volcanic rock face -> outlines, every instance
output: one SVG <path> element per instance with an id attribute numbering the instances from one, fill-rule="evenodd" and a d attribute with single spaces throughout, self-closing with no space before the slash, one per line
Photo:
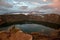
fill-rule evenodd
<path id="1" fill-rule="evenodd" d="M 0 34 L 0 40 L 32 40 L 32 36 L 28 34 L 23 33 L 21 30 L 17 29 L 14 27 L 11 28 L 7 31 L 1 31 Z"/>
<path id="2" fill-rule="evenodd" d="M 11 15 L 6 14 L 4 15 L 0 15 L 0 26 L 5 26 L 6 24 L 6 26 L 10 24 L 10 25 L 13 24 L 17 24 L 17 23 L 21 24 L 24 23 L 22 24 L 28 23 L 32 23 L 45 25 L 45 26 L 53 28 L 58 29 L 60 28 L 59 25 L 60 27 L 60 15 L 56 14 L 52 13 L 54 14 L 38 14 L 40 15 L 32 14 L 27 15 L 21 14 L 16 14 L 18 15 L 14 14 L 16 15 L 9 14 Z"/>
<path id="3" fill-rule="evenodd" d="M 21 14 L 17 15 L 0 15 L 0 25 L 1 25 L 7 22 L 8 23 L 18 22 L 25 21 L 25 20 L 28 21 L 40 21 L 52 23 L 60 24 L 60 15 L 56 14 L 52 13 L 54 14 L 40 14 L 38 15 L 34 14 L 36 15 L 32 14 L 26 15 Z"/>

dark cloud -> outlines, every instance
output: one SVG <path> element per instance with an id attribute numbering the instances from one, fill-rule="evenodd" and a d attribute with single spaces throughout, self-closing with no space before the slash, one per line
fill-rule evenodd
<path id="1" fill-rule="evenodd" d="M 25 10 L 27 10 L 28 6 L 21 6 L 20 9 Z"/>

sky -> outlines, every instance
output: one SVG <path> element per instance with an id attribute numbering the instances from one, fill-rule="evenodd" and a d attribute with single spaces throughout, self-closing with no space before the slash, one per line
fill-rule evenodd
<path id="1" fill-rule="evenodd" d="M 48 13 L 49 11 L 54 12 L 55 12 L 59 13 L 60 11 L 59 12 L 60 8 L 60 0 L 0 0 L 0 14 L 9 13 L 9 12 L 13 12 L 26 11 L 41 11 L 41 10 Z"/>

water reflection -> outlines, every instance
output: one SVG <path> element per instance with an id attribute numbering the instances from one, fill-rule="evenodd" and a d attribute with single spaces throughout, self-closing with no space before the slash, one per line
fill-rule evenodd
<path id="1" fill-rule="evenodd" d="M 41 25 L 37 24 L 24 24 L 22 25 L 19 24 L 15 25 L 17 28 L 21 28 L 24 32 L 48 32 L 54 30 L 54 29 Z"/>
<path id="2" fill-rule="evenodd" d="M 42 25 L 36 24 L 21 24 L 23 25 L 19 24 L 14 25 L 17 27 L 15 28 L 20 28 L 21 29 L 25 32 L 49 32 L 53 30 L 55 29 L 53 29 Z M 9 27 L 2 27 L 4 28 L 0 28 L 0 30 L 5 30 Z"/>

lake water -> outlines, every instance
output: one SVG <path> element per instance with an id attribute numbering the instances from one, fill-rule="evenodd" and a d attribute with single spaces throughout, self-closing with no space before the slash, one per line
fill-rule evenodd
<path id="1" fill-rule="evenodd" d="M 55 29 L 53 29 L 42 25 L 36 24 L 15 24 L 16 28 L 18 28 L 22 29 L 22 31 L 30 33 L 31 32 L 43 32 L 47 33 L 53 30 Z M 2 27 L 4 28 L 0 28 L 0 30 L 5 30 L 9 28 L 10 27 Z"/>

